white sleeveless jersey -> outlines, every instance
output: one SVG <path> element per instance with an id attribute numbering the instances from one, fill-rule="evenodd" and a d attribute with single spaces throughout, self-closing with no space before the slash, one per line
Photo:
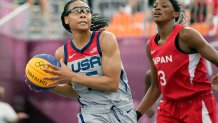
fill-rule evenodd
<path id="1" fill-rule="evenodd" d="M 73 41 L 69 41 L 64 45 L 65 57 L 65 62 L 70 70 L 74 71 L 74 72 L 89 76 L 102 76 L 101 57 L 102 53 L 100 48 L 99 37 L 101 33 L 102 32 L 97 32 L 92 32 L 92 35 L 90 40 L 86 46 L 80 50 L 73 44 Z M 92 105 L 110 105 L 116 103 L 132 103 L 132 97 L 125 71 L 124 70 L 122 66 L 122 68 L 120 78 L 119 89 L 115 92 L 104 91 L 90 88 L 88 88 L 85 86 L 72 82 L 73 88 L 74 89 L 78 92 L 79 97 L 79 101 L 81 105 L 87 105 L 85 106 Z"/>

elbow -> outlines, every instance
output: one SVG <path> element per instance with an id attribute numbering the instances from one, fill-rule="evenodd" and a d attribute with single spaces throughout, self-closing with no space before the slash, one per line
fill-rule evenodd
<path id="1" fill-rule="evenodd" d="M 69 98 L 74 100 L 78 100 L 79 98 L 79 96 L 71 95 L 67 98 Z"/>
<path id="2" fill-rule="evenodd" d="M 119 86 L 119 81 L 114 82 L 112 85 L 111 83 L 110 90 L 112 92 L 116 92 L 118 90 Z"/>
<path id="3" fill-rule="evenodd" d="M 111 87 L 110 91 L 115 92 L 118 90 L 118 86 L 113 86 L 115 87 Z"/>

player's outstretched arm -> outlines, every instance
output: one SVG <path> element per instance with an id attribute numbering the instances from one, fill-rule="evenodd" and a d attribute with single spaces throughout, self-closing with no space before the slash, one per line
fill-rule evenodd
<path id="1" fill-rule="evenodd" d="M 157 72 L 154 64 L 151 57 L 149 46 L 147 44 L 146 51 L 147 55 L 151 65 L 151 85 L 147 92 L 146 93 L 143 99 L 139 105 L 136 112 L 137 114 L 137 119 L 139 119 L 144 113 L 148 111 L 150 107 L 154 104 L 159 97 L 161 93 L 157 83 Z"/>

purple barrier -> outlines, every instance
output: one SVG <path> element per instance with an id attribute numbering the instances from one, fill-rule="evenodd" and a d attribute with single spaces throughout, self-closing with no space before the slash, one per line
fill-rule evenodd
<path id="1" fill-rule="evenodd" d="M 124 66 L 124 68 L 126 71 L 129 82 L 130 87 L 132 91 L 133 98 L 137 100 L 141 100 L 144 94 L 144 78 L 145 74 L 149 67 L 145 52 L 145 48 L 147 39 L 141 38 L 137 38 L 139 39 L 120 39 L 119 44 L 121 55 Z"/>
<path id="2" fill-rule="evenodd" d="M 4 4 L 6 0 L 1 0 L 0 3 L 0 18 L 2 18 L 11 12 L 13 9 L 6 6 L 4 6 Z M 7 2 L 8 2 L 8 1 L 7 0 Z"/>

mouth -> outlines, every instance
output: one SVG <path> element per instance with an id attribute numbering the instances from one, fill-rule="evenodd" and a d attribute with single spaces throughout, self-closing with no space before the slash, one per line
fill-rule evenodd
<path id="1" fill-rule="evenodd" d="M 154 17 L 157 17 L 161 15 L 161 13 L 159 12 L 154 12 L 153 16 L 154 14 Z"/>
<path id="2" fill-rule="evenodd" d="M 82 24 L 87 24 L 87 22 L 85 21 L 80 21 L 77 23 Z"/>

